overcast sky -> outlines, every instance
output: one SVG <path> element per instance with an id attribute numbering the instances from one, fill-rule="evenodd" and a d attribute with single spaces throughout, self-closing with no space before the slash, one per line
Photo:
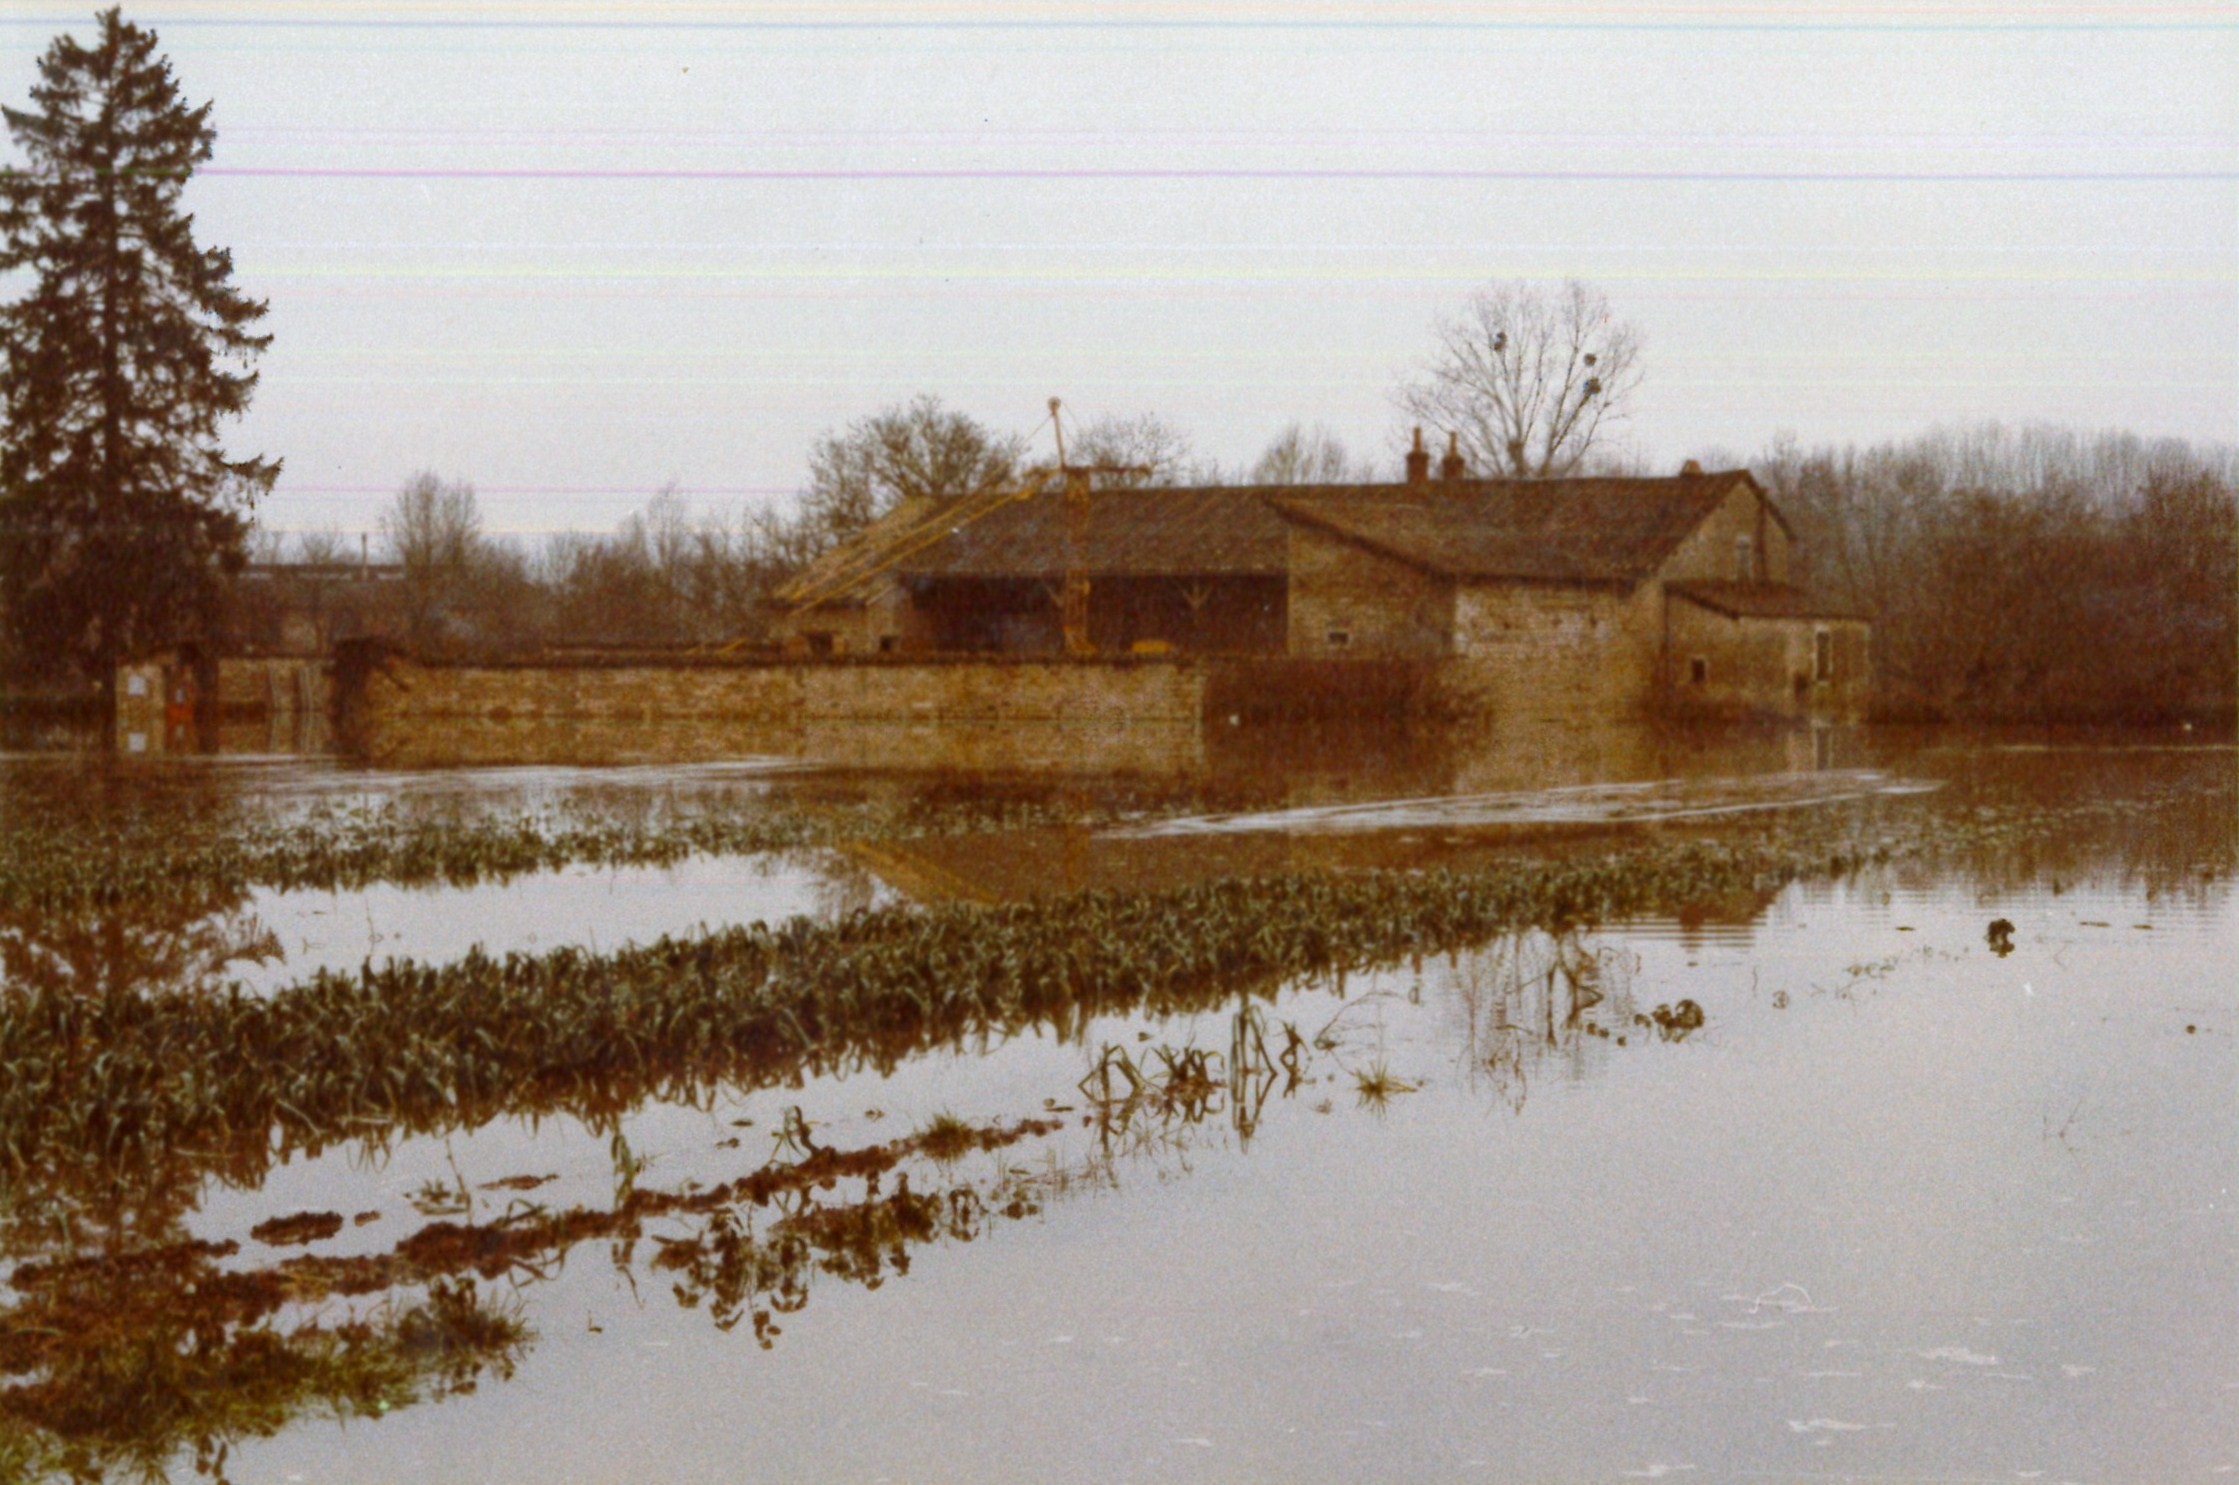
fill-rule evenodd
<path id="1" fill-rule="evenodd" d="M 1391 387 L 1429 348 L 1431 322 L 1491 277 L 1592 280 L 1646 333 L 1646 380 L 1620 439 L 1661 465 L 1718 446 L 1748 455 L 1785 429 L 1807 442 L 1881 439 L 1960 419 L 2045 420 L 2221 441 L 2239 436 L 2239 27 L 2227 6 L 1215 5 L 438 6 L 379 1 L 130 5 L 127 17 L 155 27 L 189 97 L 216 100 L 217 159 L 189 190 L 202 241 L 231 246 L 241 286 L 271 301 L 262 389 L 231 444 L 286 460 L 268 525 L 361 529 L 415 469 L 473 481 L 495 530 L 605 529 L 670 481 L 703 509 L 790 499 L 817 433 L 921 391 L 1023 432 L 1056 394 L 1080 414 L 1156 412 L 1190 433 L 1199 455 L 1245 464 L 1289 420 L 1326 423 L 1360 451 L 1385 454 L 1398 432 Z M 22 107 L 40 50 L 87 15 L 14 2 L 0 9 L 0 97 Z"/>

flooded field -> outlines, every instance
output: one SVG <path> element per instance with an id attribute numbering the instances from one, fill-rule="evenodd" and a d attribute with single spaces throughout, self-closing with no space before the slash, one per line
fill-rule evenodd
<path id="1" fill-rule="evenodd" d="M 182 760 L 135 770 L 23 757 L 0 762 L 0 1478 L 284 1481 L 1576 1479 L 2218 1480 L 2239 1474 L 2239 907 L 2239 754 L 2187 737 L 1818 734 L 1570 740 L 1233 737 L 1187 775 L 909 774 L 791 764 L 372 773 L 319 762 Z"/>

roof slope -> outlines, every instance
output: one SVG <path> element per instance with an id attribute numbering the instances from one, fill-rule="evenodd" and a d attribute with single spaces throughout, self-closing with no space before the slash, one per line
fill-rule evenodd
<path id="1" fill-rule="evenodd" d="M 1799 588 L 1783 584 L 1744 582 L 1732 580 L 1698 580 L 1667 584 L 1667 592 L 1729 617 L 1848 619 L 1863 619 L 1869 616 L 1819 601 Z"/>
<path id="2" fill-rule="evenodd" d="M 1090 576 L 1283 576 L 1288 570 L 1289 526 L 1307 524 L 1442 576 L 1564 582 L 1635 582 L 1652 574 L 1719 503 L 1750 475 L 1737 471 L 1675 477 L 1465 481 L 1402 484 L 1163 487 L 1101 490 L 1092 494 L 1078 566 Z M 944 538 L 894 564 L 896 573 L 923 577 L 1051 579 L 1068 569 L 1068 520 L 1063 493 L 1053 488 L 959 525 Z"/>
<path id="3" fill-rule="evenodd" d="M 1633 583 L 1652 575 L 1737 485 L 1750 479 L 1744 470 L 1663 478 L 1599 478 L 1517 481 L 1471 481 L 1396 488 L 1400 497 L 1363 502 L 1339 492 L 1286 492 L 1270 501 L 1280 513 L 1431 573 L 1449 577 L 1535 581 Z"/>
<path id="4" fill-rule="evenodd" d="M 893 545 L 914 534 L 942 502 L 923 497 L 908 497 L 845 540 L 819 555 L 771 594 L 779 603 L 791 603 L 869 560 L 875 560 L 878 549 Z M 860 591 L 827 602 L 840 606 L 861 606 L 866 596 Z"/>
<path id="5" fill-rule="evenodd" d="M 1267 487 L 1116 488 L 1092 493 L 1079 567 L 1090 575 L 1282 575 L 1287 569 L 1287 530 L 1263 498 Z M 1004 506 L 952 532 L 949 538 L 898 563 L 898 570 L 913 575 L 952 577 L 1045 578 L 1060 576 L 1068 567 L 1068 520 L 1063 492 L 1053 490 Z"/>

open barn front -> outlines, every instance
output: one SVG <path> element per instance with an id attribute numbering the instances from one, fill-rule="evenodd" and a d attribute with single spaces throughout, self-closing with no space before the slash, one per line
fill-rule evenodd
<path id="1" fill-rule="evenodd" d="M 1122 575 L 1090 579 L 1088 603 L 1088 640 L 1100 654 L 1155 653 L 1251 655 L 1281 654 L 1286 634 L 1286 585 L 1280 577 Z M 1061 616 L 1062 584 L 1058 578 L 915 578 L 908 587 L 927 647 L 944 652 L 992 654 L 1056 654 L 1064 649 Z"/>

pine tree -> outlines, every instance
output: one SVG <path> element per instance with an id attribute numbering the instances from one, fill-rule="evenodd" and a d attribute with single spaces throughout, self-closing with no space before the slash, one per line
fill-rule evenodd
<path id="1" fill-rule="evenodd" d="M 90 676 L 101 689 L 105 726 L 114 729 L 114 667 L 135 652 L 196 637 L 213 612 L 219 574 L 243 561 L 250 512 L 280 472 L 278 460 L 226 458 L 218 424 L 245 411 L 258 378 L 251 364 L 271 337 L 250 332 L 267 307 L 233 288 L 230 252 L 196 245 L 180 196 L 195 168 L 213 155 L 211 104 L 187 107 L 153 35 L 108 10 L 98 17 L 99 37 L 91 48 L 64 34 L 42 56 L 30 111 L 0 110 L 21 158 L 0 177 L 0 272 L 28 280 L 23 295 L 0 311 L 0 601 L 18 664 L 34 674 Z"/>

